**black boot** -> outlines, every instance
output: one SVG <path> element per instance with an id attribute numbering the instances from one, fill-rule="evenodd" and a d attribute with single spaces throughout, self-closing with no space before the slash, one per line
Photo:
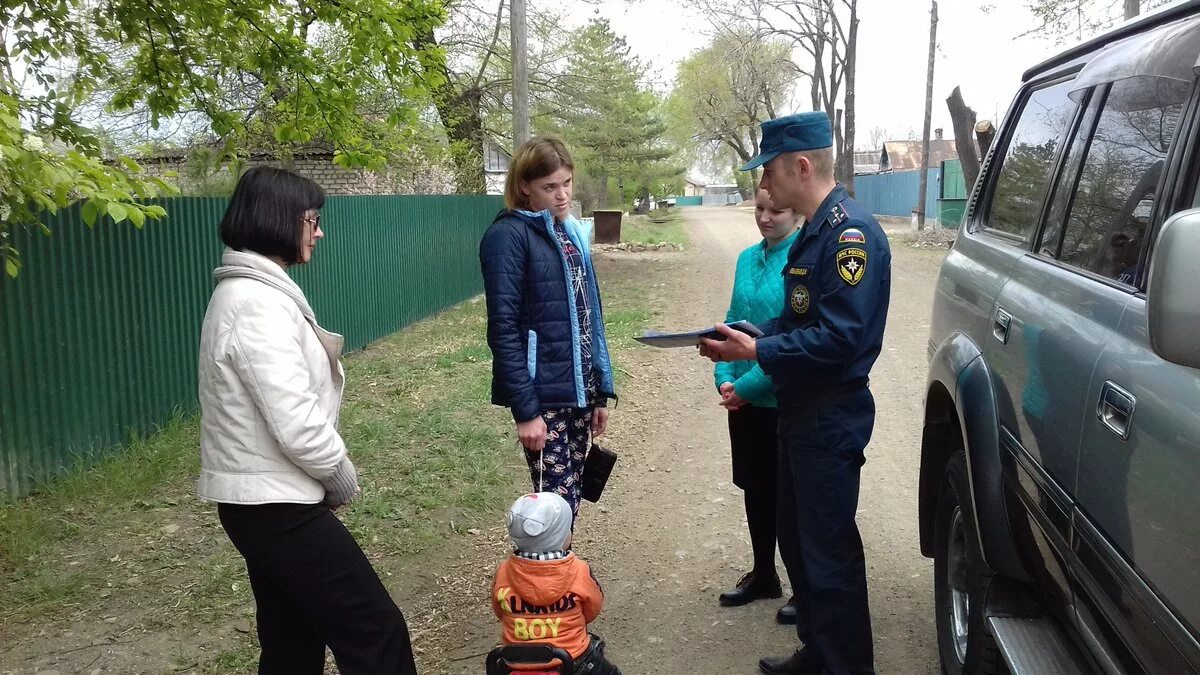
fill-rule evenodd
<path id="1" fill-rule="evenodd" d="M 783 625 L 797 625 L 798 610 L 794 596 L 789 599 L 787 603 L 779 608 L 776 615 L 776 623 Z"/>
<path id="2" fill-rule="evenodd" d="M 762 672 L 773 675 L 819 675 L 823 670 L 821 659 L 805 647 L 798 650 L 789 656 L 776 658 L 768 657 L 759 660 L 759 667 Z"/>
<path id="3" fill-rule="evenodd" d="M 743 576 L 732 590 L 722 593 L 719 597 L 719 601 L 722 606 L 741 606 L 758 599 L 769 599 L 782 597 L 782 589 L 778 577 L 773 574 L 768 577 L 760 577 L 753 571 Z"/>

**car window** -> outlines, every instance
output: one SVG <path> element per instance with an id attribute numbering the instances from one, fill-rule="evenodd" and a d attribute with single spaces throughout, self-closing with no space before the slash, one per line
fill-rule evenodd
<path id="1" fill-rule="evenodd" d="M 1081 171 L 1057 257 L 1062 262 L 1133 286 L 1140 275 L 1139 262 L 1169 147 L 1176 130 L 1185 100 L 1178 87 L 1148 88 L 1141 78 L 1130 78 L 1115 82 L 1107 92 Z"/>
<path id="2" fill-rule="evenodd" d="M 1036 226 L 1050 180 L 1052 167 L 1057 149 L 1077 106 L 1069 97 L 1070 81 L 1064 81 L 1033 91 L 1023 106 L 999 169 L 992 195 L 990 208 L 984 224 L 986 228 L 1027 240 Z"/>
<path id="3" fill-rule="evenodd" d="M 1051 257 L 1056 257 L 1071 198 L 1074 193 L 1083 156 L 1089 146 L 1092 129 L 1103 97 L 1098 94 L 1090 98 L 1090 102 L 1074 135 L 1051 199 L 1044 227 L 1034 250 L 1043 255 Z"/>

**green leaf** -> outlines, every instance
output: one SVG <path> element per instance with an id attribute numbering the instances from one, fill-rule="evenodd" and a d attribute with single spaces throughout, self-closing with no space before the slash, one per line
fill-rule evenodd
<path id="1" fill-rule="evenodd" d="M 128 217 L 131 223 L 136 227 L 140 229 L 142 228 L 145 222 L 145 213 L 140 209 L 135 207 L 128 211 Z"/>
<path id="2" fill-rule="evenodd" d="M 128 218 L 129 211 L 126 206 L 116 202 L 110 202 L 107 206 L 107 212 L 112 218 L 114 222 L 121 222 Z"/>
<path id="3" fill-rule="evenodd" d="M 85 202 L 81 209 L 81 216 L 88 227 L 93 227 L 98 219 L 99 213 L 99 207 L 96 201 L 90 200 Z"/>
<path id="4" fill-rule="evenodd" d="M 147 216 L 153 219 L 159 219 L 167 216 L 167 212 L 163 207 L 156 205 L 152 205 L 144 208 Z"/>
<path id="5" fill-rule="evenodd" d="M 285 123 L 277 126 L 274 131 L 275 140 L 281 143 L 286 143 L 295 139 L 297 132 L 293 125 Z"/>
<path id="6" fill-rule="evenodd" d="M 11 257 L 10 257 L 5 260 L 6 271 L 9 277 L 16 278 L 19 273 L 21 265 L 19 261 Z"/>

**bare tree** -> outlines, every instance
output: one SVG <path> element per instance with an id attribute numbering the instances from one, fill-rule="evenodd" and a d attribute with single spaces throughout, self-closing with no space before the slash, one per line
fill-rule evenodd
<path id="1" fill-rule="evenodd" d="M 808 57 L 795 67 L 799 74 L 809 80 L 812 109 L 826 112 L 834 123 L 836 163 L 835 171 L 838 178 L 853 193 L 853 151 L 856 131 L 855 122 L 857 44 L 859 23 L 856 0 L 701 0 L 701 5 L 718 26 L 743 27 L 748 24 L 757 34 L 783 37 Z"/>
<path id="2" fill-rule="evenodd" d="M 1072 39 L 1079 39 L 1105 30 L 1121 19 L 1127 20 L 1139 16 L 1143 9 L 1150 10 L 1166 4 L 1171 0 L 1125 0 L 1118 2 L 1111 0 L 1026 0 L 1025 5 L 1041 23 L 1020 36 L 1035 35 L 1053 36 L 1059 43 Z M 1118 6 L 1123 10 L 1121 14 L 1114 13 Z"/>
<path id="3" fill-rule="evenodd" d="M 886 128 L 879 126 L 875 126 L 868 132 L 868 136 L 870 145 L 869 149 L 873 151 L 877 151 L 881 149 L 884 143 L 889 140 L 889 132 Z"/>
<path id="4" fill-rule="evenodd" d="M 951 116 L 956 145 L 957 153 L 962 165 L 965 182 L 968 188 L 974 185 L 980 170 L 980 158 L 976 152 L 975 144 L 972 139 L 975 132 L 977 117 L 976 113 L 972 108 L 968 107 L 962 97 L 960 87 L 956 86 L 951 95 L 946 101 Z"/>

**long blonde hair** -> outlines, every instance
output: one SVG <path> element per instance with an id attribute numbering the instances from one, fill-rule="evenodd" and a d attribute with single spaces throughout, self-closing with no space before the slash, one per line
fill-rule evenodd
<path id="1" fill-rule="evenodd" d="M 521 146 L 514 155 L 507 175 L 504 195 L 506 208 L 510 210 L 529 209 L 529 198 L 521 191 L 522 184 L 548 176 L 561 168 L 565 167 L 573 172 L 574 166 L 571 156 L 562 139 L 555 135 L 545 135 L 532 138 Z"/>

